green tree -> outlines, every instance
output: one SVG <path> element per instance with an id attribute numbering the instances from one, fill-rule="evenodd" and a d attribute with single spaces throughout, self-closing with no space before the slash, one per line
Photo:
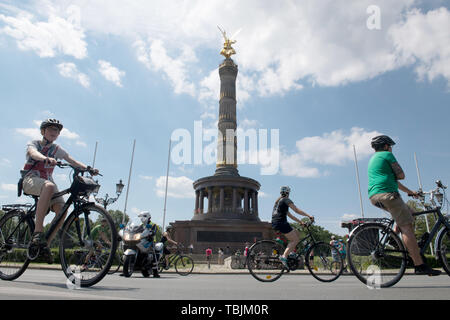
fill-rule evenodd
<path id="1" fill-rule="evenodd" d="M 108 212 L 112 218 L 117 228 L 119 228 L 120 224 L 122 224 L 124 214 L 122 211 L 118 210 L 109 210 Z M 130 218 L 127 214 L 125 217 L 124 223 L 125 225 L 129 222 Z"/>

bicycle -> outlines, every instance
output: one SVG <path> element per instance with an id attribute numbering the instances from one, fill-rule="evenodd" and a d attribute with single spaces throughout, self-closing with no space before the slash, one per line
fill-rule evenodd
<path id="1" fill-rule="evenodd" d="M 291 253 L 288 257 L 288 269 L 279 261 L 287 246 L 282 241 L 270 240 L 261 240 L 253 244 L 250 248 L 248 252 L 246 264 L 251 275 L 256 279 L 262 282 L 272 282 L 277 280 L 281 277 L 283 273 L 297 270 L 304 263 L 313 277 L 322 282 L 331 282 L 336 280 L 343 272 L 343 259 L 336 248 L 327 243 L 315 240 L 311 232 L 310 227 L 313 223 L 308 223 L 304 225 L 307 231 L 307 236 L 300 240 L 296 248 L 296 252 Z"/>
<path id="2" fill-rule="evenodd" d="M 123 257 L 124 250 L 123 249 L 123 243 L 120 241 L 118 241 L 118 244 L 116 252 L 114 256 L 112 264 L 110 269 L 108 273 L 110 275 L 115 273 L 119 271 L 121 266 L 123 266 L 124 262 Z"/>
<path id="3" fill-rule="evenodd" d="M 117 245 L 117 233 L 113 220 L 105 209 L 89 201 L 89 196 L 95 189 L 100 187 L 93 179 L 83 176 L 85 172 L 92 173 L 91 168 L 85 170 L 74 167 L 68 164 L 58 162 L 57 166 L 61 168 L 71 167 L 74 171 L 71 186 L 67 189 L 55 194 L 53 198 L 69 194 L 68 199 L 61 210 L 54 218 L 49 229 L 45 234 L 46 240 L 56 231 L 56 227 L 64 220 L 64 214 L 72 204 L 75 208 L 68 216 L 59 232 L 59 251 L 60 261 L 64 274 L 72 283 L 76 283 L 83 287 L 89 287 L 100 281 L 110 269 Z M 36 208 L 39 196 L 28 195 L 34 199 L 34 204 L 24 204 L 3 205 L 2 210 L 6 212 L 0 220 L 0 279 L 11 281 L 16 279 L 23 274 L 31 262 L 37 259 L 42 248 L 31 244 L 31 240 L 35 225 L 34 219 L 36 214 Z M 100 237 L 94 239 L 91 235 L 91 230 L 105 218 L 107 222 L 107 235 L 109 239 L 109 246 L 102 242 L 102 258 L 96 250 L 101 241 Z M 71 258 L 75 255 L 86 257 L 91 251 L 97 263 L 89 264 L 87 268 L 82 268 L 85 261 L 79 260 L 75 262 Z"/>
<path id="4" fill-rule="evenodd" d="M 170 255 L 168 259 L 168 263 L 166 263 L 165 255 L 164 251 L 159 259 L 158 266 L 158 272 L 160 273 L 165 270 L 169 270 L 172 265 L 174 265 L 176 271 L 179 275 L 186 276 L 192 273 L 194 266 L 194 262 L 192 258 L 186 255 L 182 255 L 178 247 L 175 254 Z"/>
<path id="5" fill-rule="evenodd" d="M 383 218 L 378 222 L 362 224 L 354 229 L 351 234 L 348 242 L 347 259 L 352 271 L 359 280 L 371 287 L 378 286 L 383 288 L 395 285 L 403 276 L 410 258 L 400 237 L 393 231 L 394 219 Z M 426 210 L 421 212 L 415 212 L 412 216 L 419 216 L 433 213 L 439 217 L 430 233 L 423 238 L 419 245 L 420 253 L 423 259 L 426 249 L 436 235 L 435 246 L 436 250 L 435 255 L 436 259 L 440 260 L 445 271 L 450 277 L 450 223 L 449 218 L 444 216 L 440 210 L 445 199 L 448 206 L 448 201 L 445 196 L 445 188 L 440 181 L 436 181 L 437 188 L 426 193 L 419 190 L 419 199 Z M 431 206 L 425 203 L 425 194 L 430 195 Z"/>

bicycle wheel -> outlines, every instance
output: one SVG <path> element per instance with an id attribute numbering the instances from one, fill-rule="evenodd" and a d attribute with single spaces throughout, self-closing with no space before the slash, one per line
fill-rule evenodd
<path id="1" fill-rule="evenodd" d="M 23 219 L 23 212 L 14 210 L 7 213 L 0 219 L 0 278 L 4 280 L 13 280 L 22 275 L 29 265 L 30 261 L 27 257 L 27 251 L 29 243 L 31 240 L 32 231 L 33 227 L 29 221 Z"/>
<path id="2" fill-rule="evenodd" d="M 370 287 L 388 287 L 392 286 L 398 282 L 405 272 L 407 261 L 407 253 L 401 240 L 394 232 L 382 224 L 365 224 L 355 230 L 348 243 L 348 263 L 354 275 L 365 284 Z"/>
<path id="3" fill-rule="evenodd" d="M 176 260 L 175 265 L 175 269 L 177 273 L 183 276 L 189 275 L 193 270 L 194 266 L 194 262 L 192 258 L 188 256 L 184 256 L 182 255 Z"/>
<path id="4" fill-rule="evenodd" d="M 115 255 L 110 269 L 108 273 L 109 274 L 113 274 L 119 271 L 120 268 L 123 264 L 123 251 L 121 248 L 118 248 Z M 120 247 L 120 245 L 118 246 Z"/>
<path id="5" fill-rule="evenodd" d="M 450 230 L 446 228 L 443 228 L 439 233 L 438 243 L 437 248 L 439 254 L 438 254 L 444 269 L 449 276 L 450 276 Z"/>
<path id="6" fill-rule="evenodd" d="M 336 248 L 326 243 L 320 242 L 312 245 L 308 250 L 306 254 L 306 265 L 309 271 L 313 277 L 322 282 L 331 282 L 337 279 L 341 274 L 343 270 L 343 260 L 341 255 Z"/>
<path id="7" fill-rule="evenodd" d="M 285 249 L 277 242 L 269 240 L 263 240 L 254 244 L 249 250 L 247 256 L 247 267 L 251 275 L 256 279 L 263 282 L 273 282 L 280 278 L 285 269 L 279 258 L 283 253 Z"/>
<path id="8" fill-rule="evenodd" d="M 93 285 L 100 281 L 108 272 L 115 256 L 117 245 L 117 233 L 114 222 L 106 210 L 99 206 L 92 204 L 88 204 L 73 212 L 66 221 L 62 229 L 60 245 L 60 255 L 61 265 L 65 274 L 68 279 L 82 287 L 88 287 Z M 75 253 L 83 259 L 78 259 L 72 264 L 71 256 Z"/>

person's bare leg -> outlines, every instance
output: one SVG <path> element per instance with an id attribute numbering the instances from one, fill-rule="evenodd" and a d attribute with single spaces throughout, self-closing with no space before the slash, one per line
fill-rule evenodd
<path id="1" fill-rule="evenodd" d="M 417 243 L 417 239 L 415 238 L 414 229 L 412 224 L 404 226 L 401 227 L 402 238 L 405 245 L 413 261 L 415 266 L 416 266 L 420 265 L 424 263 L 421 256 L 420 255 L 420 250 Z"/>
<path id="2" fill-rule="evenodd" d="M 290 232 L 286 234 L 285 235 L 289 241 L 288 245 L 283 255 L 284 258 L 287 258 L 290 252 L 292 252 L 296 247 L 300 239 L 299 240 L 299 235 L 298 231 L 294 229 Z"/>
<path id="3" fill-rule="evenodd" d="M 48 246 L 51 243 L 57 234 L 58 230 L 60 229 L 64 222 L 65 218 L 67 214 L 67 211 L 66 211 L 57 226 L 53 233 L 50 235 L 47 244 L 48 242 Z M 55 213 L 55 217 L 52 222 L 54 221 L 59 213 L 62 209 L 64 205 L 63 203 L 57 203 L 53 205 L 53 208 L 52 208 Z"/>
<path id="4" fill-rule="evenodd" d="M 36 218 L 35 233 L 43 232 L 43 225 L 46 214 L 50 205 L 50 201 L 54 193 L 55 187 L 55 185 L 49 181 L 48 181 L 46 182 L 45 182 L 42 188 L 40 196 L 37 204 L 36 213 Z"/>

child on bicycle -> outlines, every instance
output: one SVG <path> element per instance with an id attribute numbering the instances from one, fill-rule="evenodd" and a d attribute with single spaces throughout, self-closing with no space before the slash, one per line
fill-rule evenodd
<path id="1" fill-rule="evenodd" d="M 420 250 L 415 236 L 413 224 L 414 220 L 411 210 L 403 201 L 398 191 L 399 189 L 411 196 L 418 197 L 417 193 L 412 191 L 398 181 L 405 179 L 405 174 L 396 159 L 392 153 L 392 146 L 396 144 L 391 138 L 385 135 L 373 137 L 371 144 L 376 153 L 371 157 L 368 167 L 369 197 L 372 204 L 387 211 L 391 214 L 397 225 L 394 232 L 401 232 L 403 241 L 414 263 L 415 271 L 416 274 L 424 274 L 432 276 L 441 274 L 440 270 L 434 270 L 425 263 L 420 255 Z"/>
<path id="2" fill-rule="evenodd" d="M 289 269 L 288 265 L 287 260 L 289 253 L 295 249 L 297 245 L 300 240 L 300 236 L 298 231 L 292 228 L 287 221 L 288 216 L 295 221 L 303 225 L 303 222 L 297 218 L 289 212 L 289 207 L 295 212 L 300 215 L 308 217 L 312 221 L 314 221 L 314 217 L 299 209 L 294 205 L 293 201 L 289 199 L 289 195 L 291 190 L 288 186 L 282 186 L 280 190 L 280 196 L 275 203 L 273 210 L 272 217 L 272 228 L 277 231 L 285 235 L 289 242 L 285 251 L 280 258 L 280 260 L 287 269 Z"/>
<path id="3" fill-rule="evenodd" d="M 25 166 L 21 172 L 23 179 L 23 190 L 25 194 L 39 196 L 36 209 L 36 217 L 34 234 L 32 235 L 31 245 L 39 245 L 43 249 L 41 251 L 47 259 L 47 262 L 51 264 L 53 260 L 50 250 L 48 247 L 64 220 L 63 218 L 50 238 L 46 240 L 43 232 L 43 228 L 44 219 L 50 208 L 54 213 L 59 213 L 65 202 L 63 198 L 59 197 L 52 199 L 53 195 L 58 192 L 58 190 L 52 176 L 53 171 L 58 159 L 63 159 L 72 165 L 86 170 L 88 167 L 82 163 L 75 160 L 62 148 L 58 145 L 54 143 L 59 136 L 63 126 L 57 119 L 48 119 L 41 122 L 40 129 L 43 139 L 30 141 L 27 146 Z M 92 170 L 95 175 L 99 170 Z"/>

